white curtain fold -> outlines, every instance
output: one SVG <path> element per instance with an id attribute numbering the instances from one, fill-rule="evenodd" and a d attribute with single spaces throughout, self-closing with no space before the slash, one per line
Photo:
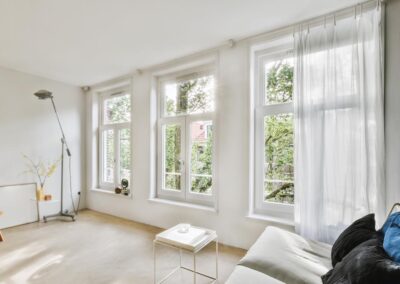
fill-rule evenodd
<path id="1" fill-rule="evenodd" d="M 356 219 L 370 212 L 376 213 L 377 224 L 382 223 L 385 215 L 384 148 L 384 142 L 383 41 L 383 15 L 380 6 L 337 21 L 333 19 L 324 25 L 311 28 L 302 26 L 295 34 L 295 125 L 295 220 L 297 233 L 311 239 L 332 243 L 344 228 Z"/>

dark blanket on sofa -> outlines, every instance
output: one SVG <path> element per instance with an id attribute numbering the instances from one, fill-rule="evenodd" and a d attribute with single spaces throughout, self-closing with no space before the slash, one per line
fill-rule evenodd
<path id="1" fill-rule="evenodd" d="M 396 284 L 400 283 L 400 265 L 392 260 L 386 253 L 383 247 L 383 235 L 380 231 L 373 234 L 369 234 L 369 239 L 358 245 L 344 256 L 341 261 L 336 264 L 333 269 L 321 277 L 324 284 Z"/>

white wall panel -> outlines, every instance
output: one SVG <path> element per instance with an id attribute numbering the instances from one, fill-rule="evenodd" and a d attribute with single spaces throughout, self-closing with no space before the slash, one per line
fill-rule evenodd
<path id="1" fill-rule="evenodd" d="M 0 217 L 0 229 L 11 227 L 33 222 L 38 221 L 38 206 L 36 200 L 36 185 L 34 182 L 33 184 L 17 185 L 4 186 L 0 186 L 0 211 L 4 212 Z"/>

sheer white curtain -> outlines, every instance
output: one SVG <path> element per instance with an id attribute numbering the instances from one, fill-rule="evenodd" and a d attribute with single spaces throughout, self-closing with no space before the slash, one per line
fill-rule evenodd
<path id="1" fill-rule="evenodd" d="M 311 239 L 332 243 L 344 228 L 357 218 L 371 212 L 376 213 L 378 223 L 382 222 L 385 212 L 384 153 L 384 130 L 383 109 L 384 105 L 383 78 L 383 15 L 379 6 L 367 11 L 360 11 L 349 17 L 341 19 L 328 18 L 326 23 L 316 27 L 301 27 L 295 34 L 295 53 L 296 57 L 295 78 L 295 168 L 295 216 L 296 230 L 302 235 Z"/>

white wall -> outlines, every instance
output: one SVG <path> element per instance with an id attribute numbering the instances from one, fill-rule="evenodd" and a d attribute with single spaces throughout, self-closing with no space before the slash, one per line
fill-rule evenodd
<path id="1" fill-rule="evenodd" d="M 248 49 L 245 43 L 241 43 L 231 49 L 221 49 L 219 56 L 219 82 L 220 86 L 219 101 L 220 109 L 218 115 L 219 137 L 218 141 L 219 179 L 219 212 L 215 213 L 193 209 L 183 208 L 170 205 L 156 204 L 148 201 L 150 186 L 150 138 L 151 130 L 149 109 L 150 109 L 151 76 L 149 72 L 134 76 L 133 95 L 133 183 L 134 199 L 125 199 L 107 194 L 88 191 L 87 204 L 89 208 L 114 215 L 165 228 L 180 222 L 185 222 L 216 229 L 223 243 L 244 248 L 249 247 L 269 223 L 246 218 L 248 211 L 248 181 L 249 153 L 248 124 L 249 114 L 248 85 Z M 400 133 L 399 129 L 400 121 L 400 30 L 400 0 L 392 0 L 388 2 L 387 17 L 387 33 L 386 104 L 386 145 L 387 167 L 387 202 L 389 207 L 395 201 L 400 202 Z M 294 228 L 282 226 L 290 230 Z"/>
<path id="2" fill-rule="evenodd" d="M 172 226 L 179 222 L 188 222 L 199 226 L 203 226 L 217 230 L 221 242 L 238 247 L 248 248 L 265 228 L 267 223 L 247 218 L 249 189 L 248 183 L 249 151 L 248 127 L 249 123 L 249 101 L 247 96 L 249 92 L 248 75 L 248 48 L 244 42 L 233 48 L 221 49 L 219 56 L 219 83 L 217 127 L 218 169 L 219 174 L 218 201 L 219 209 L 218 213 L 195 209 L 178 207 L 173 205 L 160 204 L 148 201 L 150 189 L 150 138 L 151 134 L 150 109 L 150 99 L 152 75 L 149 71 L 133 77 L 133 118 L 132 122 L 133 134 L 133 199 L 128 199 L 89 190 L 87 198 L 88 208 L 99 211 L 153 225 L 165 228 Z"/>
<path id="3" fill-rule="evenodd" d="M 59 158 L 61 153 L 60 133 L 50 100 L 40 101 L 32 94 L 41 89 L 46 89 L 52 91 L 72 154 L 72 168 L 73 180 L 72 184 L 75 198 L 77 197 L 76 192 L 84 190 L 86 181 L 84 161 L 85 117 L 85 100 L 80 88 L 43 78 L 11 70 L 0 68 L 0 185 L 35 181 L 34 176 L 24 173 L 26 166 L 22 154 L 25 154 L 36 160 L 40 158 L 46 161 L 53 161 Z M 60 166 L 57 171 L 48 181 L 45 186 L 45 192 L 53 195 L 55 199 L 60 199 Z M 65 180 L 65 209 L 71 209 L 71 200 L 68 189 L 69 183 Z M 85 203 L 84 197 L 81 203 L 83 207 Z"/>
<path id="4" fill-rule="evenodd" d="M 387 194 L 387 204 L 389 208 L 395 202 L 400 202 L 400 115 L 400 15 L 400 0 L 391 0 L 387 1 L 386 40 L 386 67 L 385 114 L 385 127 L 386 149 L 386 172 Z"/>

